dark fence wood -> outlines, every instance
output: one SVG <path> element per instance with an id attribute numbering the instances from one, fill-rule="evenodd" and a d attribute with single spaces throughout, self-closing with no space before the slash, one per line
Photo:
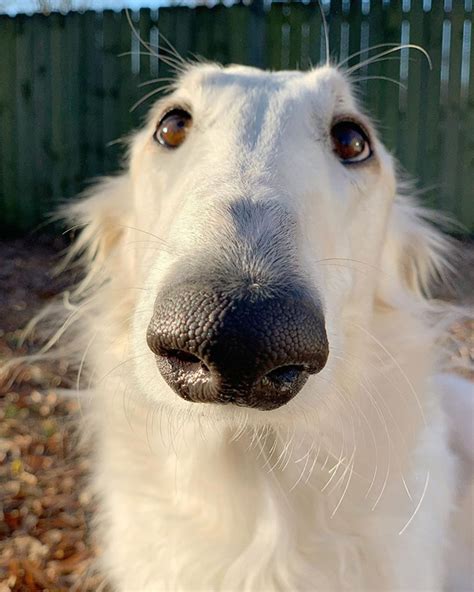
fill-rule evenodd
<path id="1" fill-rule="evenodd" d="M 153 56 L 145 55 L 133 35 L 124 13 L 106 12 L 65 15 L 0 17 L 0 226 L 2 233 L 27 231 L 42 221 L 60 201 L 82 190 L 91 178 L 117 169 L 124 149 L 119 140 L 140 122 L 152 98 L 131 113 L 130 107 L 156 85 L 139 86 L 155 78 L 171 76 L 170 68 Z M 434 64 L 431 72 L 425 59 L 417 52 L 403 50 L 385 60 L 361 66 L 354 76 L 370 112 L 377 118 L 384 143 L 394 150 L 407 172 L 417 178 L 427 204 L 454 214 L 465 226 L 474 231 L 474 43 L 472 37 L 472 0 L 332 0 L 327 16 L 332 60 L 338 61 L 355 52 L 362 52 L 349 63 L 354 65 L 377 53 L 369 48 L 384 42 L 420 44 L 428 51 Z M 224 63 L 241 63 L 275 69 L 297 68 L 308 69 L 325 57 L 321 17 L 316 3 L 272 3 L 267 11 L 259 1 L 251 6 L 178 7 L 132 12 L 132 18 L 143 39 L 155 45 L 163 34 L 185 58 L 195 54 Z M 402 88 L 384 78 L 402 82 Z"/>

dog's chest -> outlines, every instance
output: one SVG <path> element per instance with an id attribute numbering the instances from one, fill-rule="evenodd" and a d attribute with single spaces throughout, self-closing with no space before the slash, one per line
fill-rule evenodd
<path id="1" fill-rule="evenodd" d="M 385 589 L 389 575 L 380 572 L 378 566 L 387 562 L 377 560 L 380 551 L 363 516 L 349 515 L 343 512 L 331 518 L 332 507 L 314 489 L 314 483 L 301 483 L 292 489 L 281 475 L 288 474 L 272 468 L 246 441 L 223 447 L 222 440 L 190 443 L 184 435 L 176 453 L 152 455 L 136 443 L 121 456 L 120 475 L 127 474 L 128 486 L 107 491 L 109 502 L 115 509 L 113 526 L 106 525 L 107 571 L 115 574 L 120 590 L 147 592 L 162 590 L 222 591 L 249 590 L 270 592 L 280 590 L 336 590 Z M 132 573 L 124 567 L 129 563 L 135 566 Z"/>

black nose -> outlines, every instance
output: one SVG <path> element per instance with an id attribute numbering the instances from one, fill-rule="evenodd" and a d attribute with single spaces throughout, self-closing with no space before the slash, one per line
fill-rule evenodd
<path id="1" fill-rule="evenodd" d="M 147 339 L 149 347 L 155 353 L 159 370 L 172 389 L 184 399 L 196 402 L 230 403 L 262 409 L 273 409 L 286 403 L 297 394 L 311 374 L 319 372 L 325 365 L 328 355 L 328 345 L 323 314 L 320 306 L 304 288 L 282 288 L 266 293 L 257 286 L 251 286 L 245 293 L 231 294 L 193 284 L 181 284 L 163 293 L 156 300 L 154 314 L 148 329 Z"/>

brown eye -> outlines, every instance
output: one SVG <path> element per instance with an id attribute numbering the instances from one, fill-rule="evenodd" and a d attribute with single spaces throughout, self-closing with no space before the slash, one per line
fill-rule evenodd
<path id="1" fill-rule="evenodd" d="M 192 118 L 189 112 L 182 109 L 176 108 L 165 114 L 158 125 L 154 135 L 154 139 L 163 146 L 174 149 L 178 147 L 183 143 L 192 124 Z"/>
<path id="2" fill-rule="evenodd" d="M 331 130 L 332 143 L 334 152 L 339 158 L 343 164 L 348 164 L 361 162 L 369 158 L 372 154 L 371 146 L 367 135 L 359 125 L 351 121 L 342 121 L 335 124 Z"/>

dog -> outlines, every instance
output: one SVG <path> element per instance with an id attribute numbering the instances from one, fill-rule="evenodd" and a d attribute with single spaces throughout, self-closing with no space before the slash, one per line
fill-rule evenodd
<path id="1" fill-rule="evenodd" d="M 341 69 L 328 64 L 305 72 L 267 72 L 255 68 L 202 63 L 183 66 L 170 93 L 153 104 L 144 127 L 132 136 L 126 167 L 116 176 L 104 179 L 84 198 L 67 207 L 67 217 L 82 228 L 68 259 L 79 258 L 86 270 L 66 326 L 75 332 L 68 344 L 76 348 L 81 370 L 88 366 L 91 394 L 86 415 L 86 439 L 94 440 L 94 485 L 99 501 L 96 531 L 103 551 L 100 568 L 118 592 L 275 591 L 431 591 L 471 589 L 467 548 L 451 526 L 460 503 L 461 464 L 451 438 L 464 442 L 470 428 L 450 428 L 452 400 L 460 401 L 462 417 L 470 407 L 470 384 L 447 374 L 445 347 L 449 324 L 461 314 L 459 307 L 431 298 L 430 287 L 449 278 L 454 246 L 432 223 L 433 215 L 418 205 L 409 185 L 400 181 L 394 161 L 356 100 L 349 76 Z M 449 554 L 456 556 L 457 568 L 450 568 Z"/>

